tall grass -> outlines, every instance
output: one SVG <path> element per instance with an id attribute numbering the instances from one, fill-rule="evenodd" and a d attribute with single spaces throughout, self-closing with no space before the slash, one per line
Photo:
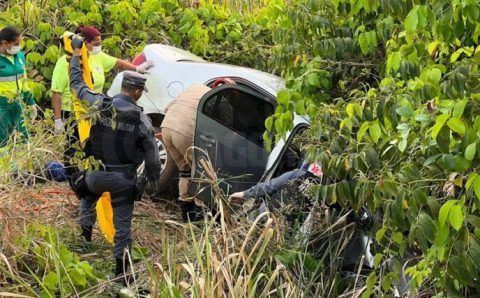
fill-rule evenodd
<path id="1" fill-rule="evenodd" d="M 226 200 L 226 196 L 218 186 L 221 182 L 217 177 L 210 162 L 204 162 L 207 182 L 211 183 L 218 213 L 205 212 L 201 222 L 182 223 L 170 203 L 161 205 L 148 201 L 137 202 L 134 220 L 134 241 L 144 252 L 142 256 L 130 255 L 131 271 L 136 278 L 129 286 L 133 296 L 141 297 L 147 289 L 153 297 L 333 297 L 337 296 L 352 297 L 362 292 L 363 285 L 358 274 L 350 284 L 346 282 L 340 273 L 341 257 L 353 235 L 354 228 L 345 222 L 345 216 L 335 216 L 323 209 L 314 216 L 311 229 L 316 232 L 306 238 L 286 238 L 284 219 L 265 212 L 250 220 L 243 214 L 233 212 Z M 112 279 L 113 261 L 111 247 L 97 244 L 102 241 L 99 236 L 93 238 L 95 250 L 77 248 L 77 244 L 83 244 L 76 237 L 76 212 L 78 203 L 68 191 L 68 186 L 48 183 L 34 186 L 11 176 L 0 191 L 0 296 L 29 297 L 39 297 L 42 292 L 45 297 L 89 297 L 101 295 L 105 297 L 115 296 L 119 288 Z M 15 148 L 16 155 L 35 160 L 33 165 L 27 160 L 6 156 L 9 162 L 16 163 L 17 170 L 26 171 L 28 175 L 41 176 L 38 172 L 45 160 L 60 158 L 61 150 L 57 137 L 48 132 L 51 123 L 39 122 L 34 126 L 30 145 Z M 8 173 L 9 169 L 2 169 L 3 173 Z"/>

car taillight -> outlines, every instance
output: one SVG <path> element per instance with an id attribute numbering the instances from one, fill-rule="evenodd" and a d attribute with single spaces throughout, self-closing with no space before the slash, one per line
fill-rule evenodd
<path id="1" fill-rule="evenodd" d="M 146 61 L 146 57 L 144 53 L 142 53 L 144 52 L 140 53 L 136 56 L 132 62 L 133 65 L 137 66 L 145 62 Z"/>

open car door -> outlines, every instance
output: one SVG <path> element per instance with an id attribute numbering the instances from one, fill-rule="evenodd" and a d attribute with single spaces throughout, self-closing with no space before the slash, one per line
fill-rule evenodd
<path id="1" fill-rule="evenodd" d="M 267 165 L 268 155 L 264 147 L 263 134 L 265 130 L 265 121 L 267 117 L 273 114 L 275 101 L 252 89 L 241 85 L 226 84 L 216 88 L 204 95 L 199 104 L 197 112 L 194 145 L 193 161 L 194 181 L 189 192 L 210 206 L 213 196 L 210 180 L 213 178 L 206 169 L 210 163 L 216 174 L 217 178 L 214 182 L 222 188 L 225 193 L 230 193 L 247 189 L 258 182 L 264 173 Z"/>

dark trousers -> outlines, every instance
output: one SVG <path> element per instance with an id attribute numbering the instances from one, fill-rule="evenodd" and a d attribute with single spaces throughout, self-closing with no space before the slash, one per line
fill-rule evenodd
<path id="1" fill-rule="evenodd" d="M 117 258 L 122 258 L 125 249 L 130 251 L 132 243 L 131 231 L 132 217 L 134 206 L 134 197 L 135 183 L 136 176 L 135 172 L 129 173 L 101 171 L 91 171 L 86 174 L 86 183 L 92 194 L 84 198 L 81 198 L 80 207 L 80 225 L 85 226 L 93 226 L 96 221 L 96 211 L 95 209 L 96 203 L 103 192 L 110 192 L 113 211 L 113 221 L 115 229 L 115 234 L 114 241 L 115 245 L 114 250 L 114 256 Z"/>
<path id="2" fill-rule="evenodd" d="M 79 145 L 79 139 L 78 126 L 73 112 L 67 111 L 62 111 L 62 118 L 64 122 L 66 134 L 66 141 L 64 149 L 64 158 L 65 174 L 68 181 L 72 180 L 70 179 L 78 170 L 77 166 L 71 162 L 77 150 L 75 147 Z"/>

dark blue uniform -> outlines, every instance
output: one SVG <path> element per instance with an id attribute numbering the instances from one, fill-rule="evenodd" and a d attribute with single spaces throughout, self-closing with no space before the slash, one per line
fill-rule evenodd
<path id="1" fill-rule="evenodd" d="M 160 177 L 160 162 L 153 128 L 150 120 L 132 98 L 123 94 L 115 95 L 111 101 L 107 100 L 105 96 L 91 91 L 85 83 L 79 57 L 73 56 L 70 63 L 70 87 L 77 97 L 83 101 L 87 101 L 99 111 L 91 128 L 89 138 L 86 143 L 86 154 L 102 162 L 101 171 L 88 171 L 84 178 L 91 194 L 81 198 L 80 211 L 80 226 L 85 227 L 92 227 L 96 220 L 95 204 L 103 192 L 110 192 L 112 201 L 114 226 L 116 231 L 114 239 L 115 243 L 114 254 L 117 259 L 122 258 L 125 249 L 130 249 L 132 241 L 131 234 L 131 223 L 134 204 L 136 177 L 136 169 L 141 162 L 145 161 L 146 176 L 151 181 L 158 181 Z"/>

